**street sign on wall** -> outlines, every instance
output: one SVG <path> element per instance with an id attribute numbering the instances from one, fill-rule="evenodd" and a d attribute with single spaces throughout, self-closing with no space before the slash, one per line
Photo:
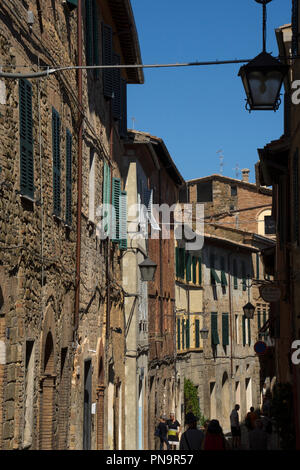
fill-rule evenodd
<path id="1" fill-rule="evenodd" d="M 281 296 L 281 292 L 280 288 L 275 286 L 270 285 L 260 287 L 260 294 L 264 301 L 269 302 L 275 302 L 279 301 Z"/>
<path id="2" fill-rule="evenodd" d="M 254 346 L 254 350 L 258 355 L 262 355 L 266 353 L 268 347 L 266 343 L 262 341 L 257 341 Z"/>

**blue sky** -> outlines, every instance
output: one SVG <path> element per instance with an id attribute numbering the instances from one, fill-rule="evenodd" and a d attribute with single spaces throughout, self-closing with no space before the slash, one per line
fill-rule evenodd
<path id="1" fill-rule="evenodd" d="M 235 165 L 250 169 L 250 181 L 255 182 L 254 165 L 258 159 L 257 148 L 262 147 L 271 140 L 279 138 L 283 132 L 283 104 L 276 113 L 272 111 L 246 112 L 245 107 L 245 96 L 241 80 L 237 75 L 241 64 L 160 69 L 144 69 L 145 85 L 128 85 L 128 127 L 147 132 L 162 138 L 183 177 L 190 179 L 220 172 L 219 150 L 223 150 L 224 176 L 236 177 Z M 143 64 L 159 64 L 181 62 L 241 59 L 252 59 L 262 51 L 262 6 L 252 0 L 140 0 L 131 0 L 140 42 Z M 267 6 L 267 52 L 278 55 L 275 33 L 276 28 L 291 21 L 291 0 L 274 0 Z"/>

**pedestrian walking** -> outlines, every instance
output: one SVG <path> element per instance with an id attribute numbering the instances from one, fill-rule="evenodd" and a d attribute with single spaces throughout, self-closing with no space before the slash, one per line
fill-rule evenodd
<path id="1" fill-rule="evenodd" d="M 241 431 L 239 421 L 239 416 L 238 411 L 240 408 L 239 404 L 236 404 L 230 415 L 231 432 L 232 436 L 232 447 L 235 448 L 239 448 L 241 444 Z"/>
<path id="2" fill-rule="evenodd" d="M 167 419 L 167 416 L 163 415 L 160 416 L 160 421 L 156 429 L 157 429 L 157 437 L 161 438 L 160 439 L 160 450 L 164 450 L 164 443 L 166 444 L 167 448 L 168 451 L 170 448 L 167 436 L 168 436 L 168 427 L 166 423 Z"/>
<path id="3" fill-rule="evenodd" d="M 268 437 L 266 432 L 263 428 L 263 423 L 261 419 L 257 419 L 255 422 L 255 428 L 249 432 L 249 446 L 250 450 L 267 450 L 268 446 Z"/>
<path id="4" fill-rule="evenodd" d="M 185 418 L 185 423 L 188 427 L 186 431 L 182 435 L 180 441 L 180 450 L 201 450 L 204 437 L 204 433 L 200 430 L 197 429 L 197 422 L 199 418 L 195 416 L 192 412 L 188 412 Z"/>
<path id="5" fill-rule="evenodd" d="M 176 449 L 180 447 L 179 446 L 179 441 L 180 423 L 175 418 L 175 414 L 176 413 L 172 412 L 170 414 L 170 418 L 167 423 L 168 427 L 168 441 L 171 449 L 177 450 Z"/>
<path id="6" fill-rule="evenodd" d="M 255 429 L 255 423 L 258 418 L 258 416 L 254 409 L 254 407 L 251 407 L 249 412 L 247 414 L 245 420 L 245 424 L 249 432 L 250 431 L 254 429 Z"/>
<path id="7" fill-rule="evenodd" d="M 225 450 L 229 448 L 221 427 L 218 420 L 212 419 L 214 420 L 211 420 L 207 428 L 207 432 L 206 432 L 203 444 L 203 449 L 206 450 Z"/>

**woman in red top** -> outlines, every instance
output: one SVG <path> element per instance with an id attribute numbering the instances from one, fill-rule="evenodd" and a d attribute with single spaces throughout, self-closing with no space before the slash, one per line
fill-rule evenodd
<path id="1" fill-rule="evenodd" d="M 204 441 L 203 448 L 205 450 L 226 450 L 226 440 L 223 434 L 222 428 L 221 428 L 218 420 L 211 420 L 208 426 Z"/>

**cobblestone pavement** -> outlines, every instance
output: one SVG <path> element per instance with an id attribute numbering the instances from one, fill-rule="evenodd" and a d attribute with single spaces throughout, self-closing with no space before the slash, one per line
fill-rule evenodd
<path id="1" fill-rule="evenodd" d="M 241 446 L 239 450 L 249 450 L 249 433 L 247 429 L 244 425 L 241 425 Z M 269 435 L 268 433 L 268 450 L 280 450 L 279 441 L 277 433 L 274 431 Z M 226 433 L 225 436 L 231 446 L 232 437 L 231 439 L 231 433 Z"/>

